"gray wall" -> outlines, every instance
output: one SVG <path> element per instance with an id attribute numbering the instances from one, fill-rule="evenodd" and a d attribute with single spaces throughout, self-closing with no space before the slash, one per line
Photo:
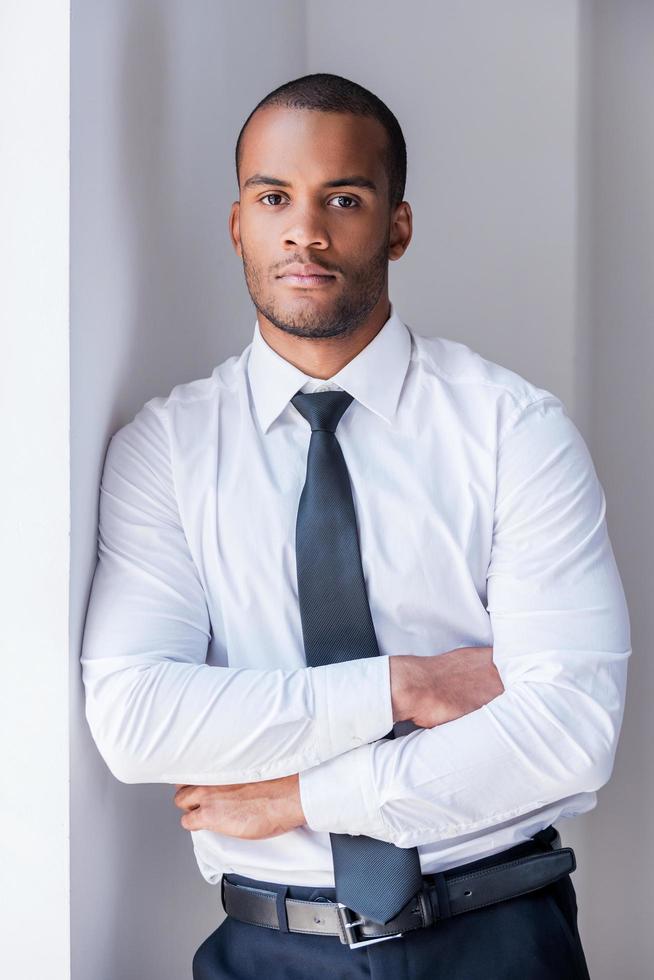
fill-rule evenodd
<path id="1" fill-rule="evenodd" d="M 652 464 L 646 382 L 652 346 L 652 131 L 645 101 L 654 81 L 645 53 L 654 36 L 652 6 L 642 2 L 441 2 L 332 1 L 328 16 L 319 2 L 88 2 L 72 4 L 71 246 L 72 504 L 71 658 L 76 659 L 94 557 L 97 483 L 108 436 L 154 394 L 166 394 L 175 383 L 209 375 L 212 366 L 249 343 L 255 314 L 227 234 L 227 213 L 236 193 L 232 151 L 241 123 L 257 100 L 275 85 L 309 71 L 334 71 L 360 81 L 385 99 L 403 124 L 409 152 L 408 198 L 415 214 L 414 238 L 404 259 L 391 265 L 391 294 L 400 314 L 419 332 L 456 338 L 561 396 L 586 437 L 607 494 L 609 527 L 633 618 L 634 648 L 628 710 L 613 781 L 600 793 L 598 810 L 560 829 L 578 853 L 577 887 L 583 936 L 594 980 L 641 980 L 648 960 L 651 898 L 635 876 L 649 843 L 645 827 L 654 783 L 647 764 L 652 725 L 645 701 L 648 664 L 639 657 L 651 615 L 643 594 L 652 559 L 644 489 Z M 85 727 L 79 669 L 73 669 L 71 828 L 73 978 L 87 980 L 190 978 L 191 952 L 222 918 L 217 893 L 197 871 L 188 834 L 180 828 L 171 786 L 126 786 L 112 779 Z"/>
<path id="2" fill-rule="evenodd" d="M 430 4 L 412 0 L 399 6 L 392 0 L 331 0 L 330 20 L 343 28 L 326 31 L 321 0 L 307 0 L 307 46 L 309 71 L 333 71 L 363 83 L 387 102 L 400 121 L 407 141 L 408 163 L 407 197 L 414 212 L 414 237 L 402 261 L 390 263 L 393 291 L 400 313 L 420 331 L 461 339 L 484 355 L 503 363 L 557 394 L 575 411 L 576 174 L 577 6 L 570 2 L 538 3 L 510 0 L 492 3 L 445 0 Z"/>
<path id="3" fill-rule="evenodd" d="M 652 774 L 654 661 L 649 648 L 654 631 L 654 608 L 649 594 L 654 576 L 654 540 L 652 511 L 654 472 L 654 390 L 651 383 L 654 348 L 654 4 L 640 0 L 587 0 L 581 12 L 588 45 L 583 51 L 582 78 L 589 102 L 585 169 L 590 201 L 586 231 L 588 283 L 587 330 L 590 339 L 591 393 L 590 448 L 607 496 L 607 519 L 630 610 L 633 647 L 624 724 L 612 780 L 600 794 L 598 808 L 584 819 L 584 886 L 579 902 L 589 949 L 593 980 L 642 980 L 653 973 L 654 847 L 651 830 L 654 811 L 654 779 Z"/>

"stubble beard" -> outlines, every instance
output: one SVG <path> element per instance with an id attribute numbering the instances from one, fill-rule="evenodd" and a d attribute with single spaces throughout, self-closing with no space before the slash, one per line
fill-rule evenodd
<path id="1" fill-rule="evenodd" d="M 366 321 L 381 296 L 386 284 L 388 268 L 388 244 L 384 241 L 367 263 L 348 276 L 346 292 L 338 296 L 334 304 L 326 308 L 314 307 L 310 304 L 297 310 L 291 315 L 281 307 L 272 296 L 266 295 L 262 283 L 262 278 L 256 266 L 250 262 L 245 249 L 241 247 L 246 284 L 251 298 L 257 310 L 278 328 L 289 334 L 303 338 L 322 339 L 351 335 Z"/>

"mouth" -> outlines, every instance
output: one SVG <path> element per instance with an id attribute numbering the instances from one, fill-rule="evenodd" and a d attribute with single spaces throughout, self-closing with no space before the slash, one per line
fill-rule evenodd
<path id="1" fill-rule="evenodd" d="M 336 279 L 336 275 L 329 273 L 325 267 L 317 263 L 300 263 L 296 262 L 287 265 L 286 270 L 277 277 L 283 284 L 297 288 L 323 288 L 333 283 Z"/>
<path id="2" fill-rule="evenodd" d="M 332 275 L 304 275 L 291 274 L 277 277 L 283 284 L 296 287 L 310 288 L 323 287 L 335 282 L 336 277 Z"/>

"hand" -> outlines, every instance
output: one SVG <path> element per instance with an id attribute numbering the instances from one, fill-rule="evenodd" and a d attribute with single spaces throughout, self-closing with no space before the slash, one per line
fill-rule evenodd
<path id="1" fill-rule="evenodd" d="M 181 826 L 188 830 L 206 829 L 236 837 L 248 839 L 259 839 L 277 836 L 305 824 L 305 816 L 302 809 L 299 788 L 299 773 L 288 776 L 249 783 L 228 785 L 188 785 L 176 784 L 175 805 L 186 811 L 181 820 Z"/>
<path id="2" fill-rule="evenodd" d="M 492 660 L 493 647 L 464 647 L 440 654 L 428 656 L 400 655 L 390 657 L 393 721 L 410 720 L 419 727 L 431 728 L 463 716 L 481 707 L 502 693 L 504 689 L 500 676 Z"/>

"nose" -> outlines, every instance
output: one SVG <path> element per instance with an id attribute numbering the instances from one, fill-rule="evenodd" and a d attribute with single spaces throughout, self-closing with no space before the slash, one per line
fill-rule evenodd
<path id="1" fill-rule="evenodd" d="M 294 207 L 291 222 L 283 231 L 281 243 L 283 247 L 312 248 L 327 248 L 330 243 L 329 236 L 324 222 L 324 218 L 317 207 L 307 205 L 303 207 L 298 206 Z"/>

